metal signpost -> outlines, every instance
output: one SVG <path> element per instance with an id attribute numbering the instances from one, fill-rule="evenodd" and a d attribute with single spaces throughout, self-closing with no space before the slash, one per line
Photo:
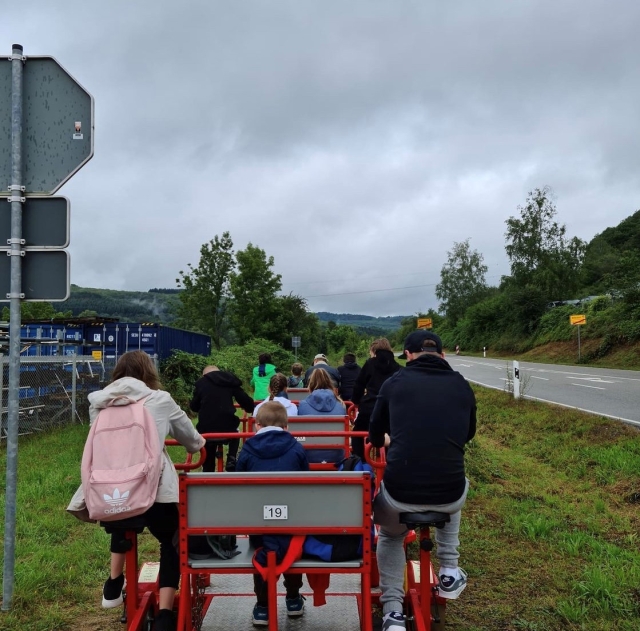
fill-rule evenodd
<path id="1" fill-rule="evenodd" d="M 0 251 L 0 276 L 0 301 L 10 301 L 8 418 L 2 611 L 8 611 L 12 603 L 14 583 L 20 365 L 21 300 L 62 301 L 69 296 L 69 256 L 63 250 L 69 243 L 69 207 L 66 198 L 32 198 L 33 194 L 51 196 L 93 156 L 94 100 L 53 57 L 24 57 L 22 46 L 15 44 L 9 57 L 0 60 L 0 238 Z"/>
<path id="2" fill-rule="evenodd" d="M 295 359 L 297 362 L 297 351 L 298 349 L 301 345 L 301 337 L 299 336 L 293 336 L 292 339 L 292 346 L 294 349 Z"/>
<path id="3" fill-rule="evenodd" d="M 581 362 L 581 348 L 580 327 L 586 323 L 586 315 L 582 314 L 577 314 L 575 315 L 570 315 L 570 324 L 573 326 L 577 326 L 578 350 L 578 361 Z"/>

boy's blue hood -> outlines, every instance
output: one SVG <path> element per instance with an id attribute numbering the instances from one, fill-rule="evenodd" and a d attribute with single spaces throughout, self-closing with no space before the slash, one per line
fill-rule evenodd
<path id="1" fill-rule="evenodd" d="M 290 450 L 297 442 L 295 438 L 287 431 L 271 430 L 254 435 L 244 443 L 242 449 L 247 451 L 252 455 L 264 461 L 271 460 L 277 460 Z"/>
<path id="2" fill-rule="evenodd" d="M 319 389 L 311 393 L 305 400 L 311 407 L 319 412 L 327 413 L 333 410 L 338 402 L 333 391 L 326 389 Z"/>

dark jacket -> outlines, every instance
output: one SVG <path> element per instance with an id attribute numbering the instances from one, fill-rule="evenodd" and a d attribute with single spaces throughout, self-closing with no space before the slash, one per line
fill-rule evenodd
<path id="1" fill-rule="evenodd" d="M 279 471 L 309 471 L 309 465 L 305 451 L 298 441 L 287 431 L 269 430 L 258 433 L 245 441 L 239 456 L 236 467 L 236 472 Z M 251 535 L 251 542 L 254 547 L 262 547 L 256 558 L 262 566 L 266 566 L 266 553 L 272 550 L 276 552 L 277 561 L 280 562 L 288 550 L 290 537 L 282 535 L 267 535 L 259 537 Z"/>
<path id="2" fill-rule="evenodd" d="M 318 369 L 322 369 L 329 373 L 331 377 L 334 387 L 340 387 L 341 377 L 340 372 L 334 367 L 330 366 L 325 363 L 319 363 L 315 364 L 306 370 L 304 377 L 304 381 L 305 387 L 308 387 L 310 378 L 313 371 Z"/>
<path id="3" fill-rule="evenodd" d="M 236 430 L 239 422 L 234 405 L 234 398 L 242 408 L 249 413 L 253 412 L 254 406 L 253 399 L 242 389 L 240 380 L 230 372 L 220 371 L 211 371 L 196 381 L 194 394 L 189 406 L 194 412 L 198 412 L 198 422 L 196 428 L 200 433 L 223 432 L 231 432 Z"/>
<path id="4" fill-rule="evenodd" d="M 347 362 L 343 365 L 338 367 L 337 369 L 341 376 L 340 389 L 340 395 L 343 400 L 351 401 L 353 394 L 353 388 L 357 378 L 361 371 L 361 367 L 355 362 Z"/>
<path id="5" fill-rule="evenodd" d="M 346 410 L 345 405 L 338 400 L 332 390 L 323 389 L 319 389 L 312 392 L 303 400 L 298 404 L 298 416 L 309 415 L 346 415 Z"/>
<path id="6" fill-rule="evenodd" d="M 383 383 L 390 377 L 402 368 L 396 361 L 392 352 L 387 350 L 381 349 L 376 352 L 376 356 L 367 360 L 363 366 L 361 371 L 356 380 L 353 390 L 352 401 L 359 406 L 360 413 L 372 413 L 377 396 Z"/>
<path id="7" fill-rule="evenodd" d="M 434 354 L 425 354 L 410 362 L 382 385 L 371 419 L 369 438 L 373 445 L 378 447 L 384 445 L 384 434 L 389 433 L 391 441 L 386 454 L 387 463 L 383 479 L 387 492 L 397 501 L 412 504 L 447 504 L 458 500 L 464 492 L 465 483 L 464 453 L 466 444 L 476 433 L 476 403 L 473 391 L 461 374 L 454 371 L 445 360 Z"/>

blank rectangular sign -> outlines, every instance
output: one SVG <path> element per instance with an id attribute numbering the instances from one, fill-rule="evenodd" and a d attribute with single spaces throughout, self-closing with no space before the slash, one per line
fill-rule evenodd
<path id="1" fill-rule="evenodd" d="M 26 250 L 24 257 L 21 257 L 22 277 L 22 291 L 25 295 L 24 301 L 62 301 L 67 300 L 70 294 L 70 262 L 68 252 L 60 250 Z M 11 257 L 0 251 L 0 303 L 9 301 L 6 295 L 10 293 Z"/>
<path id="2" fill-rule="evenodd" d="M 70 229 L 69 224 L 69 200 L 64 197 L 27 197 L 22 206 L 22 237 L 25 241 L 24 248 L 66 248 L 69 244 Z M 4 249 L 8 248 L 7 240 L 11 238 L 11 204 L 0 200 L 0 248 Z"/>

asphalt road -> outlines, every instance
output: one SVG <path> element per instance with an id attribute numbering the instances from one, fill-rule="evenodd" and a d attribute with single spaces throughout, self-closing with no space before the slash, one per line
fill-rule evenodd
<path id="1" fill-rule="evenodd" d="M 632 371 L 520 362 L 521 388 L 525 398 L 549 402 L 624 421 L 640 426 L 640 372 Z M 512 370 L 512 361 L 482 358 L 447 355 L 446 360 L 469 381 L 488 387 L 504 390 L 508 379 L 507 369 Z"/>

